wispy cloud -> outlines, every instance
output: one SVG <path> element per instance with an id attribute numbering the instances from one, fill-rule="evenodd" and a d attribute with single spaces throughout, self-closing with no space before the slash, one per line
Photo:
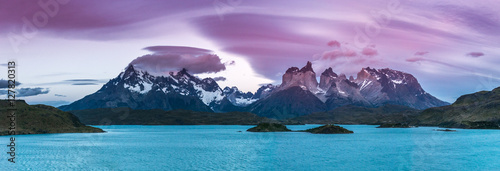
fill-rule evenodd
<path id="1" fill-rule="evenodd" d="M 220 76 L 218 77 L 217 77 L 212 78 L 216 81 L 224 81 L 227 79 L 224 77 Z"/>
<path id="2" fill-rule="evenodd" d="M 25 88 L 15 89 L 16 93 L 16 97 L 23 97 L 34 96 L 38 95 L 45 94 L 49 93 L 49 89 L 47 88 L 43 88 L 37 87 L 35 88 Z M 8 94 L 8 91 L 5 89 L 0 89 L 0 95 L 4 95 Z"/>
<path id="3" fill-rule="evenodd" d="M 8 88 L 9 85 L 9 81 L 8 80 L 0 79 L 0 89 L 3 88 Z M 16 81 L 15 84 L 17 86 L 21 84 L 20 82 Z"/>
<path id="4" fill-rule="evenodd" d="M 472 52 L 465 54 L 468 56 L 477 58 L 478 57 L 484 56 L 485 54 L 481 52 Z"/>

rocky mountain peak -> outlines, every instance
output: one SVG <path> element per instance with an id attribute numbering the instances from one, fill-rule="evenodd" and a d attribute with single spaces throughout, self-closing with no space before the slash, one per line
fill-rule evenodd
<path id="1" fill-rule="evenodd" d="M 309 60 L 306 65 L 305 67 L 304 65 L 304 67 L 300 69 L 300 72 L 306 73 L 304 72 L 310 71 L 314 73 L 314 71 L 312 67 L 312 64 Z"/>
<path id="2" fill-rule="evenodd" d="M 297 86 L 303 88 L 301 89 L 306 89 L 312 92 L 316 92 L 317 90 L 318 83 L 316 79 L 316 75 L 312 68 L 312 63 L 308 61 L 306 65 L 301 69 L 299 71 L 297 67 L 293 67 L 289 68 L 282 78 L 282 83 L 279 89 L 282 90 L 288 89 L 288 88 Z"/>
<path id="3" fill-rule="evenodd" d="M 287 69 L 286 73 L 294 73 L 299 72 L 299 68 L 295 67 L 289 67 L 291 68 Z"/>
<path id="4" fill-rule="evenodd" d="M 137 72 L 139 71 L 136 71 L 133 65 L 129 64 L 125 69 L 125 71 L 119 76 L 121 76 L 125 79 L 135 77 L 137 77 L 139 73 Z"/>
<path id="5" fill-rule="evenodd" d="M 185 75 L 191 75 L 187 72 L 189 71 L 185 68 L 182 68 L 178 73 L 178 74 Z"/>
<path id="6" fill-rule="evenodd" d="M 324 71 L 321 75 L 321 76 L 334 77 L 338 77 L 338 76 L 334 71 L 333 73 L 333 69 L 330 67 Z"/>

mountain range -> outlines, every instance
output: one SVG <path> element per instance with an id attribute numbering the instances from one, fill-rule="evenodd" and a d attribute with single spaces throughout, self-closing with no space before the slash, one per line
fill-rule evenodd
<path id="1" fill-rule="evenodd" d="M 230 112 L 235 111 L 255 113 L 260 116 L 276 119 L 287 119 L 305 115 L 316 112 L 324 112 L 348 105 L 364 107 L 378 107 L 388 104 L 399 105 L 419 109 L 449 105 L 424 91 L 415 77 L 410 74 L 390 69 L 384 69 L 362 68 L 354 80 L 353 76 L 348 79 L 344 74 L 337 75 L 330 67 L 321 73 L 319 83 L 310 61 L 303 68 L 291 67 L 283 74 L 281 85 L 265 85 L 261 87 L 254 93 L 241 91 L 236 87 L 226 87 L 222 89 L 213 78 L 201 79 L 192 75 L 185 69 L 163 75 L 151 75 L 148 71 L 137 69 L 132 65 L 127 66 L 116 78 L 112 79 L 96 92 L 72 103 L 58 108 L 65 111 L 104 108 L 128 107 L 132 109 L 161 109 L 166 111 L 180 109 L 204 112 Z"/>

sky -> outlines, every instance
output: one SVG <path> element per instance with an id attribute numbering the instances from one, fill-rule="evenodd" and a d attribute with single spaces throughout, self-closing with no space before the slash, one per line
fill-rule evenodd
<path id="1" fill-rule="evenodd" d="M 39 103 L 57 106 L 70 103 L 96 91 L 109 80 L 116 77 L 130 63 L 159 74 L 184 68 L 201 78 L 211 77 L 216 79 L 220 87 L 237 86 L 240 90 L 254 92 L 263 84 L 280 84 L 282 74 L 291 66 L 302 67 L 310 60 L 318 76 L 329 66 L 336 72 L 354 76 L 364 67 L 389 68 L 409 73 L 415 76 L 426 91 L 444 101 L 453 102 L 461 95 L 494 88 L 500 86 L 500 50 L 498 41 L 500 37 L 500 14 L 497 9 L 498 3 L 492 0 L 472 1 L 461 0 L 435 1 L 395 0 L 318 0 L 314 1 L 288 0 L 267 1 L 263 0 L 213 0 L 197 1 L 193 0 L 173 1 L 132 0 L 112 1 L 88 0 L 83 1 L 69 0 L 24 0 L 14 1 L 0 0 L 0 70 L 0 86 L 4 86 L 7 78 L 7 62 L 14 59 L 17 63 L 18 98 L 24 99 L 31 104 Z M 0 87 L 0 95 L 6 98 L 5 88 Z"/>

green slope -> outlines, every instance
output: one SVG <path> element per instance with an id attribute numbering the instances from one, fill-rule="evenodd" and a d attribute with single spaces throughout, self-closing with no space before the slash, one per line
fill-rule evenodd
<path id="1" fill-rule="evenodd" d="M 499 129 L 498 125 L 500 122 L 500 87 L 499 87 L 491 91 L 483 91 L 471 94 L 461 96 L 456 102 L 451 105 L 447 106 L 431 108 L 424 110 L 416 119 L 413 124 L 424 125 L 435 125 L 443 127 L 466 128 L 491 129 Z"/>
<path id="2" fill-rule="evenodd" d="M 16 123 L 15 130 L 17 135 L 26 134 L 34 134 L 57 133 L 85 133 L 104 132 L 103 130 L 82 124 L 77 117 L 68 112 L 64 112 L 54 107 L 43 105 L 29 105 L 23 100 L 17 100 L 15 113 Z M 0 135 L 9 135 L 9 129 L 11 122 L 9 116 L 11 111 L 7 100 L 0 100 L 0 121 Z"/>

